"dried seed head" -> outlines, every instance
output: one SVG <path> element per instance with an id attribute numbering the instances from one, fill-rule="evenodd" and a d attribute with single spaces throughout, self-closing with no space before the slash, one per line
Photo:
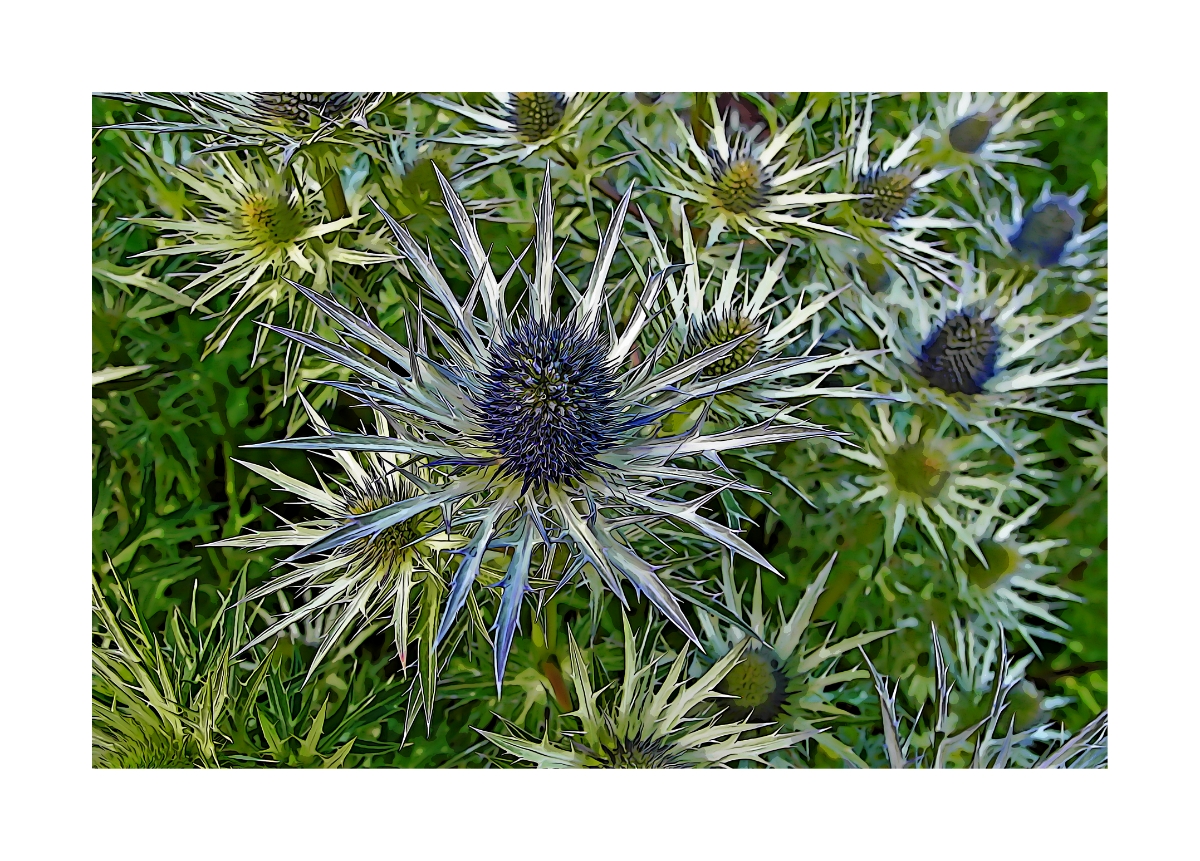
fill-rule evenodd
<path id="1" fill-rule="evenodd" d="M 570 481 L 601 466 L 594 456 L 614 445 L 621 427 L 615 393 L 617 389 L 615 370 L 607 358 L 607 346 L 598 335 L 584 334 L 573 323 L 545 322 L 531 319 L 508 333 L 493 347 L 484 384 L 484 394 L 478 405 L 478 419 L 487 433 L 485 441 L 501 457 L 503 469 L 523 478 L 525 484 L 538 487 Z"/>
<path id="2" fill-rule="evenodd" d="M 951 394 L 958 393 L 972 395 L 981 393 L 985 384 L 994 376 L 996 357 L 1000 338 L 998 330 L 991 321 L 968 312 L 960 312 L 949 317 L 933 334 L 923 347 L 918 360 L 919 371 L 929 383 Z"/>
<path id="3" fill-rule="evenodd" d="M 509 120 L 515 124 L 518 137 L 524 141 L 532 143 L 543 139 L 555 129 L 564 116 L 567 101 L 562 93 L 536 92 L 517 92 L 510 95 L 509 102 Z"/>

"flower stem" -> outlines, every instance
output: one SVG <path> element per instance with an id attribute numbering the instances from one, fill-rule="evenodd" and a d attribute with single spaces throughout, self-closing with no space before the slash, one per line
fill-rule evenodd
<path id="1" fill-rule="evenodd" d="M 328 210 L 335 221 L 344 218 L 350 214 L 339 172 L 334 164 L 324 164 L 321 170 L 321 189 Z"/>
<path id="2" fill-rule="evenodd" d="M 590 178 L 590 184 L 599 191 L 614 202 L 620 202 L 622 195 L 611 182 L 601 175 L 595 175 Z M 578 170 L 578 159 L 571 153 L 563 148 L 561 144 L 555 143 L 555 149 L 566 164 L 573 170 Z M 637 203 L 631 201 L 630 208 L 641 218 L 645 221 L 658 233 L 660 227 L 654 220 L 647 216 Z"/>

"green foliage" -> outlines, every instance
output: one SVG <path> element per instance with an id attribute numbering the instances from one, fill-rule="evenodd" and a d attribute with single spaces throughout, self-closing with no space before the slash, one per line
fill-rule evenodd
<path id="1" fill-rule="evenodd" d="M 314 511 L 234 457 L 304 481 L 347 482 L 318 451 L 243 447 L 312 433 L 300 394 L 334 431 L 369 433 L 376 420 L 322 380 L 351 381 L 354 373 L 260 320 L 336 341 L 341 324 L 289 285 L 284 276 L 367 317 L 407 349 L 451 331 L 412 258 L 399 254 L 381 210 L 401 221 L 435 261 L 453 295 L 482 313 L 478 282 L 448 211 L 443 175 L 475 221 L 480 243 L 498 274 L 521 260 L 503 292 L 504 308 L 529 309 L 539 197 L 548 163 L 556 267 L 575 283 L 586 285 L 617 200 L 633 185 L 629 215 L 610 263 L 608 307 L 618 336 L 637 315 L 651 274 L 669 276 L 630 352 L 636 362 L 688 362 L 699 348 L 683 342 L 690 325 L 723 353 L 677 384 L 699 386 L 762 360 L 796 366 L 734 391 L 680 405 L 646 433 L 735 433 L 746 415 L 820 428 L 818 435 L 719 455 L 689 454 L 674 488 L 714 522 L 725 523 L 778 570 L 773 574 L 668 518 L 615 517 L 612 538 L 651 562 L 693 621 L 703 617 L 723 632 L 751 630 L 731 596 L 760 592 L 767 618 L 781 622 L 810 595 L 809 634 L 864 647 L 818 667 L 837 681 L 807 703 L 802 729 L 824 732 L 785 751 L 749 743 L 773 767 L 893 765 L 889 720 L 912 732 L 911 764 L 939 731 L 915 715 L 949 693 L 929 631 L 970 630 L 1012 649 L 1019 672 L 995 739 L 1023 707 L 1045 729 L 1026 737 L 1008 765 L 1032 765 L 1075 732 L 1094 733 L 1107 707 L 1107 393 L 1099 371 L 1106 357 L 1107 94 L 1055 93 L 997 103 L 1022 106 L 1010 131 L 992 123 L 987 101 L 918 93 L 873 97 L 859 174 L 852 165 L 866 106 L 861 96 L 815 94 L 611 94 L 546 105 L 545 129 L 505 135 L 503 110 L 472 94 L 461 112 L 410 93 L 314 101 L 303 129 L 244 94 L 216 107 L 202 94 L 93 98 L 93 640 L 94 764 L 99 767 L 477 767 L 515 762 L 488 738 L 568 753 L 590 678 L 607 710 L 634 666 L 626 632 L 657 631 L 663 615 L 641 594 L 588 594 L 595 567 L 551 552 L 533 566 L 499 693 L 493 667 L 496 622 L 513 543 L 485 546 L 478 588 L 445 646 L 398 655 L 397 634 L 379 608 L 359 614 L 316 663 L 335 614 L 296 619 L 260 645 L 244 646 L 320 592 L 300 586 L 238 601 L 276 576 L 286 553 L 229 540 L 311 521 Z M 910 321 L 942 315 L 971 266 L 1002 277 L 986 283 L 1001 308 L 1026 287 L 1029 300 L 1012 332 L 1051 332 L 1029 351 L 1049 375 L 1025 388 L 974 395 L 941 391 L 898 345 L 931 337 Z M 207 276 L 232 253 L 219 242 L 237 224 L 188 177 L 201 176 L 219 193 L 231 187 L 209 145 L 222 140 L 245 168 L 287 181 L 316 223 L 337 225 L 289 256 L 274 238 L 261 306 L 236 283 L 205 297 Z M 789 127 L 778 170 L 815 166 L 784 190 L 806 198 L 746 218 L 721 216 L 722 194 L 705 192 L 696 175 L 732 183 L 722 164 L 684 146 L 717 147 L 717 127 L 735 110 L 751 156 Z M 1070 196 L 1086 186 L 1074 235 L 1085 240 L 1040 270 L 1014 256 L 1014 192 L 1026 215 L 1050 194 Z M 874 170 L 895 152 L 914 176 L 946 168 L 905 204 L 919 225 L 910 244 L 852 196 L 870 191 Z M 947 474 L 929 451 L 909 445 L 868 463 L 882 403 L 902 436 L 915 416 L 964 459 L 957 476 L 1009 486 L 994 504 Z M 702 315 L 736 265 L 739 296 L 780 266 L 758 321 Z M 412 616 L 412 636 L 432 640 L 462 550 L 449 544 Z M 950 734 L 991 714 L 993 686 L 977 685 L 950 659 L 956 682 Z M 973 542 L 999 572 L 998 546 L 1022 546 L 1046 591 L 1029 590 L 1021 572 L 982 577 Z M 964 111 L 1019 158 L 998 160 L 947 132 Z M 772 198 L 765 166 L 739 166 L 737 209 Z M 1038 631 L 1028 638 L 995 628 L 1001 603 Z M 670 659 L 684 652 L 686 636 L 668 625 L 653 645 Z M 663 689 L 694 686 L 718 656 L 695 661 Z M 188 249 L 186 224 L 216 224 L 213 245 Z M 696 478 L 727 468 L 742 483 L 712 488 Z M 848 358 L 810 371 L 794 360 L 837 353 Z M 820 306 L 800 324 L 781 325 L 810 302 Z M 718 709 L 707 701 L 688 714 L 716 721 Z M 688 295 L 689 273 L 666 269 L 686 260 L 699 278 Z M 932 474 L 937 487 L 917 494 L 912 481 Z M 775 727 L 744 731 L 741 741 L 763 740 Z M 454 524 L 478 536 L 478 516 Z M 948 764 L 971 764 L 967 745 Z M 959 490 L 978 505 L 951 505 Z M 890 496 L 862 498 L 886 483 Z"/>

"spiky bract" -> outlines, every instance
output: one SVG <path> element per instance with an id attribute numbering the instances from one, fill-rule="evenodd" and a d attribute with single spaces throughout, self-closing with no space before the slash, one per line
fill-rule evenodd
<path id="1" fill-rule="evenodd" d="M 854 199 L 852 194 L 811 192 L 812 179 L 833 166 L 838 157 L 835 153 L 805 161 L 795 139 L 807 118 L 806 110 L 762 141 L 750 129 L 733 126 L 719 111 L 714 97 L 710 96 L 707 107 L 714 122 L 702 125 L 710 141 L 707 149 L 697 141 L 696 131 L 672 112 L 678 145 L 661 151 L 647 145 L 643 152 L 661 177 L 661 190 L 684 201 L 696 203 L 700 220 L 708 226 L 708 246 L 714 245 L 728 228 L 763 241 L 798 234 L 838 233 L 837 229 L 817 220 L 815 208 L 832 202 Z"/>
<path id="2" fill-rule="evenodd" d="M 526 737 L 523 733 L 503 734 L 479 731 L 490 741 L 516 758 L 547 768 L 669 768 L 717 766 L 740 760 L 762 761 L 762 755 L 793 745 L 817 734 L 815 730 L 744 737 L 765 724 L 738 721 L 718 723 L 712 709 L 729 701 L 716 690 L 747 648 L 744 640 L 715 662 L 701 678 L 692 682 L 680 681 L 689 655 L 686 648 L 676 656 L 664 677 L 658 669 L 665 656 L 652 650 L 657 631 L 646 632 L 639 646 L 626 618 L 624 622 L 625 664 L 621 684 L 598 689 L 594 671 L 588 668 L 574 639 L 570 639 L 572 671 L 579 708 L 570 714 L 580 725 L 578 732 L 563 732 L 555 739 L 545 736 L 540 742 Z"/>
<path id="3" fill-rule="evenodd" d="M 340 345 L 292 329 L 281 332 L 356 372 L 353 382 L 329 384 L 390 416 L 392 437 L 338 434 L 287 440 L 268 445 L 315 450 L 354 450 L 403 453 L 436 468 L 454 469 L 407 500 L 346 519 L 341 527 L 291 556 L 289 562 L 331 552 L 436 507 L 459 511 L 456 521 L 473 529 L 447 597 L 436 640 L 443 638 L 472 592 L 484 554 L 492 547 L 513 547 L 496 616 L 496 678 L 499 685 L 538 548 L 544 573 L 559 588 L 582 572 L 594 594 L 606 586 L 624 602 L 620 579 L 627 579 L 691 638 L 696 638 L 672 590 L 630 546 L 629 528 L 667 519 L 683 523 L 726 548 L 770 569 L 769 563 L 736 533 L 698 513 L 702 504 L 737 479 L 671 465 L 671 461 L 697 454 L 809 437 L 818 433 L 802 425 L 773 428 L 767 423 L 704 435 L 701 420 L 683 435 L 665 436 L 657 420 L 695 399 L 717 393 L 754 377 L 753 369 L 702 379 L 698 373 L 736 350 L 738 341 L 717 345 L 676 363 L 659 364 L 665 344 L 646 347 L 652 358 L 634 362 L 633 349 L 672 267 L 648 277 L 639 307 L 619 334 L 601 332 L 608 276 L 632 190 L 622 198 L 601 241 L 587 285 L 569 287 L 578 299 L 565 316 L 556 316 L 553 297 L 552 194 L 548 169 L 538 209 L 534 268 L 527 310 L 518 318 L 504 307 L 504 289 L 518 267 L 497 280 L 473 225 L 449 183 L 442 179 L 444 196 L 483 307 L 483 318 L 457 301 L 439 270 L 404 227 L 383 213 L 409 263 L 420 274 L 425 289 L 443 308 L 454 334 L 448 334 L 421 313 L 410 345 L 403 347 L 371 322 L 319 295 L 296 285 L 342 327 Z M 688 501 L 658 493 L 674 480 L 718 488 Z M 571 564 L 551 571 L 555 547 L 565 547 Z M 351 344 L 357 341 L 391 361 L 387 368 Z M 444 344 L 440 353 L 426 346 L 427 332 Z"/>
<path id="4" fill-rule="evenodd" d="M 932 638 L 936 678 L 936 702 L 931 716 L 924 710 L 925 719 L 904 720 L 896 704 L 898 684 L 890 691 L 886 682 L 863 652 L 874 681 L 883 715 L 883 730 L 888 764 L 892 768 L 1011 768 L 1094 768 L 1107 766 L 1107 711 L 1103 712 L 1073 737 L 1057 732 L 1048 723 L 1018 733 L 1010 698 L 1022 679 L 1021 671 L 1009 656 L 1002 631 L 999 636 L 1000 656 L 996 671 L 990 675 L 991 701 L 982 718 L 965 726 L 952 713 L 951 704 L 955 699 L 955 686 L 935 627 Z M 907 737 L 901 738 L 906 721 L 910 727 Z M 921 754 L 917 753 L 917 742 L 923 742 Z"/>

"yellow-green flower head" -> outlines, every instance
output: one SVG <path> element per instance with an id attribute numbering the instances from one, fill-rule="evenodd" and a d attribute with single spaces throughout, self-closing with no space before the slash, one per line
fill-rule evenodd
<path id="1" fill-rule="evenodd" d="M 863 359 L 875 374 L 875 387 L 897 401 L 936 405 L 965 426 L 974 426 L 985 432 L 998 416 L 1034 412 L 1100 429 L 1086 413 L 1067 412 L 1057 405 L 1062 390 L 1084 385 L 1104 385 L 1106 380 L 1091 373 L 1107 367 L 1107 357 L 1078 356 L 1077 342 L 1069 336 L 1073 326 L 1088 322 L 1104 305 L 1089 306 L 1083 313 L 1061 318 L 1045 313 L 1041 300 L 1054 283 L 1044 272 L 1027 279 L 1021 272 L 991 273 L 982 264 L 963 276 L 960 289 L 952 290 L 939 284 L 893 281 L 886 292 L 870 296 L 858 292 L 844 305 L 886 348 L 884 355 Z"/>
<path id="2" fill-rule="evenodd" d="M 515 92 L 510 94 L 508 99 L 509 119 L 515 128 L 517 134 L 524 142 L 531 143 L 542 140 L 552 133 L 562 121 L 566 113 L 567 99 L 563 93 L 526 92 Z"/>
<path id="3" fill-rule="evenodd" d="M 297 195 L 269 189 L 261 189 L 250 192 L 240 203 L 239 211 L 235 213 L 232 222 L 248 241 L 264 249 L 284 246 L 293 241 L 302 233 L 305 227 L 305 214 Z"/>
<path id="4" fill-rule="evenodd" d="M 927 94 L 933 109 L 933 119 L 916 160 L 925 165 L 963 171 L 968 179 L 970 190 L 980 208 L 984 210 L 986 196 L 998 188 L 1011 188 L 1014 182 L 1001 172 L 1017 165 L 1042 168 L 1047 166 L 1029 154 L 1041 146 L 1041 141 L 1025 137 L 1042 128 L 1054 115 L 1053 110 L 1026 115 L 1042 93 L 963 93 Z"/>
<path id="5" fill-rule="evenodd" d="M 573 681 L 579 708 L 568 716 L 578 722 L 579 729 L 563 729 L 552 736 L 548 732 L 539 742 L 514 729 L 510 735 L 480 731 L 484 737 L 517 759 L 545 768 L 696 768 L 718 766 L 740 760 L 763 762 L 762 756 L 791 746 L 818 733 L 815 729 L 742 738 L 746 734 L 762 728 L 765 724 L 736 721 L 717 723 L 715 711 L 729 701 L 716 690 L 745 651 L 746 641 L 735 646 L 696 681 L 681 679 L 688 657 L 686 648 L 675 657 L 665 676 L 656 669 L 667 657 L 649 648 L 657 632 L 648 632 L 639 647 L 626 617 L 624 621 L 625 665 L 620 684 L 598 687 L 593 671 L 588 668 L 572 635 L 570 642 Z"/>
<path id="6" fill-rule="evenodd" d="M 754 282 L 751 273 L 743 270 L 741 245 L 727 264 L 701 256 L 693 243 L 686 213 L 679 211 L 685 269 L 677 276 L 667 278 L 665 296 L 671 317 L 667 325 L 671 339 L 679 345 L 679 357 L 682 362 L 721 345 L 732 345 L 730 353 L 700 369 L 700 381 L 724 379 L 726 383 L 710 404 L 716 417 L 737 416 L 759 421 L 778 414 L 783 404 L 823 396 L 852 396 L 847 389 L 822 386 L 832 370 L 857 363 L 859 356 L 851 349 L 817 353 L 822 335 L 821 313 L 840 292 L 815 283 L 798 289 L 790 286 L 783 275 L 791 250 L 787 245 Z M 667 266 L 666 250 L 655 243 L 655 253 L 661 265 Z M 789 301 L 793 303 L 790 311 L 779 310 Z M 786 414 L 780 420 L 799 421 Z"/>
<path id="7" fill-rule="evenodd" d="M 936 201 L 931 208 L 922 204 L 930 201 L 922 192 L 953 171 L 947 168 L 926 168 L 917 160 L 917 148 L 926 130 L 921 123 L 889 150 L 871 158 L 873 96 L 868 96 L 861 110 L 850 104 L 851 121 L 841 141 L 844 156 L 838 168 L 827 176 L 826 189 L 842 193 L 847 200 L 830 208 L 827 221 L 841 228 L 842 235 L 822 240 L 817 250 L 834 271 L 856 271 L 864 266 L 884 271 L 863 273 L 863 278 L 874 289 L 881 289 L 899 263 L 905 263 L 951 286 L 950 271 L 964 265 L 936 239 L 937 231 L 974 226 L 968 220 L 938 216 Z"/>
<path id="8" fill-rule="evenodd" d="M 338 93 L 300 92 L 259 92 L 237 93 L 195 92 L 163 93 L 130 92 L 126 93 L 100 93 L 96 95 L 187 115 L 188 121 L 180 122 L 150 118 L 108 127 L 161 134 L 202 133 L 209 144 L 206 150 L 237 150 L 260 149 L 271 155 L 280 154 L 285 167 L 298 152 L 319 143 L 344 143 L 347 133 L 354 130 L 359 137 L 369 134 L 367 116 L 390 98 L 403 98 L 408 95 L 378 92 Z"/>
<path id="9" fill-rule="evenodd" d="M 877 508 L 883 516 L 885 553 L 890 556 L 904 526 L 911 518 L 946 560 L 950 555 L 942 536 L 945 529 L 977 559 L 984 559 L 973 532 L 995 521 L 1004 522 L 1014 519 L 1014 508 L 1029 518 L 1046 499 L 1046 494 L 1029 481 L 1045 477 L 1020 458 L 1015 464 L 1006 454 L 1004 464 L 985 455 L 998 448 L 993 438 L 980 432 L 955 435 L 951 418 L 947 417 L 937 426 L 926 424 L 926 416 L 916 409 L 899 407 L 894 417 L 891 405 L 882 402 L 869 408 L 857 402 L 851 410 L 856 421 L 846 426 L 861 447 L 854 449 L 835 443 L 837 453 L 867 468 L 850 483 L 845 481 L 840 468 L 831 465 L 829 476 L 821 478 L 835 503 L 844 500 Z M 1031 442 L 1022 436 L 1008 446 L 1017 450 Z"/>
<path id="10" fill-rule="evenodd" d="M 486 94 L 482 104 L 471 104 L 463 96 L 456 100 L 432 94 L 423 94 L 422 98 L 429 103 L 466 119 L 473 126 L 470 130 L 434 139 L 479 151 L 480 159 L 471 169 L 479 169 L 510 160 L 521 161 L 542 149 L 562 143 L 575 134 L 581 122 L 605 100 L 605 94 L 571 93 L 499 92 Z"/>
<path id="11" fill-rule="evenodd" d="M 920 169 L 910 166 L 881 170 L 877 168 L 860 180 L 859 192 L 865 196 L 856 201 L 855 205 L 864 217 L 892 225 L 899 219 L 907 214 L 918 190 L 916 184 L 921 174 Z"/>
<path id="12" fill-rule="evenodd" d="M 971 113 L 955 121 L 945 132 L 947 141 L 955 151 L 964 154 L 977 154 L 988 140 L 1001 115 L 1000 109 L 994 106 L 988 110 Z"/>
<path id="13" fill-rule="evenodd" d="M 1037 639 L 1065 643 L 1065 638 L 1057 629 L 1069 628 L 1055 613 L 1069 602 L 1079 602 L 1081 598 L 1061 588 L 1042 582 L 1043 578 L 1055 574 L 1057 569 L 1044 563 L 1048 550 L 1067 544 L 1065 540 L 1026 540 L 1019 535 L 1018 528 L 1030 518 L 1024 517 L 1017 521 L 1002 524 L 982 522 L 973 525 L 971 532 L 982 552 L 982 558 L 969 554 L 956 554 L 954 566 L 962 599 L 992 627 L 1016 632 L 1040 658 L 1041 654 Z"/>
<path id="14" fill-rule="evenodd" d="M 1013 707 L 1020 706 L 1024 670 L 1034 655 L 1015 663 L 1009 656 L 1003 630 L 985 636 L 956 622 L 953 661 L 948 661 L 936 628 L 932 632 L 934 665 L 933 704 L 911 704 L 908 713 L 918 715 L 912 720 L 896 706 L 899 683 L 891 688 L 865 655 L 882 710 L 884 747 L 887 763 L 891 768 L 1087 768 L 1107 766 L 1107 711 L 1072 737 L 1048 724 L 1018 730 Z M 963 708 L 979 699 L 980 709 Z M 1045 751 L 1039 757 L 1037 747 Z"/>
<path id="15" fill-rule="evenodd" d="M 436 687 L 436 653 L 431 631 L 414 624 L 420 611 L 428 614 L 443 593 L 444 565 L 442 554 L 459 548 L 465 541 L 460 535 L 443 531 L 428 511 L 418 511 L 376 533 L 346 543 L 318 562 L 294 564 L 293 569 L 249 592 L 248 601 L 293 587 L 302 594 L 317 588 L 318 594 L 283 614 L 241 649 L 245 651 L 291 627 L 329 613 L 328 623 L 320 630 L 307 678 L 311 677 L 325 656 L 351 633 L 353 624 L 388 614 L 397 652 L 407 673 L 410 647 L 415 637 L 427 719 Z M 319 474 L 317 487 L 270 468 L 243 461 L 238 462 L 317 509 L 322 516 L 268 532 L 255 532 L 215 542 L 211 545 L 261 549 L 277 547 L 308 547 L 323 541 L 347 521 L 410 504 L 435 476 L 401 452 L 369 451 L 360 455 L 336 449 L 329 454 L 346 475 L 343 483 L 332 483 Z M 314 429 L 323 439 L 336 436 L 301 394 L 300 399 Z M 376 413 L 376 429 L 382 439 L 389 439 L 386 416 Z M 494 581 L 495 575 L 484 569 L 483 576 Z"/>
<path id="16" fill-rule="evenodd" d="M 701 377 L 707 379 L 732 373 L 750 364 L 757 356 L 764 342 L 765 324 L 753 320 L 738 311 L 731 311 L 725 317 L 712 313 L 698 323 L 693 323 L 684 341 L 681 358 L 686 360 L 708 349 L 736 340 L 739 344 L 731 353 L 701 370 Z"/>
<path id="17" fill-rule="evenodd" d="M 713 246 L 728 228 L 763 241 L 797 234 L 840 233 L 836 228 L 815 220 L 814 207 L 855 198 L 852 194 L 810 192 L 813 179 L 839 161 L 837 153 L 804 162 L 795 138 L 807 119 L 808 107 L 781 129 L 759 140 L 757 128 L 749 130 L 731 125 L 728 118 L 720 115 L 715 97 L 710 93 L 708 99 L 713 125 L 704 127 L 710 140 L 706 148 L 697 141 L 696 134 L 674 111 L 670 114 L 676 130 L 677 141 L 664 150 L 642 142 L 643 154 L 660 178 L 659 190 L 695 205 L 700 222 L 708 226 L 707 245 Z"/>
<path id="18" fill-rule="evenodd" d="M 746 648 L 716 688 L 728 697 L 717 705 L 725 710 L 721 720 L 749 721 L 799 731 L 813 730 L 824 717 L 848 714 L 838 706 L 838 696 L 845 682 L 867 678 L 866 672 L 855 669 L 835 671 L 842 654 L 887 635 L 888 631 L 869 632 L 836 643 L 821 635 L 811 621 L 815 605 L 825 589 L 836 555 L 818 572 L 790 615 L 780 605 L 777 613 L 764 612 L 761 579 L 756 577 L 748 610 L 742 590 L 736 585 L 728 558 L 722 558 L 722 594 L 724 607 L 741 621 L 742 626 L 720 620 L 705 611 L 700 618 L 705 654 L 692 662 L 691 674 L 698 677 L 714 662 L 739 645 Z M 833 755 L 863 766 L 858 757 L 831 733 L 821 733 L 813 739 Z"/>
<path id="19" fill-rule="evenodd" d="M 665 344 L 647 344 L 649 314 L 675 265 L 647 277 L 634 314 L 617 330 L 604 325 L 611 287 L 607 282 L 633 189 L 625 193 L 600 241 L 587 283 L 570 284 L 564 308 L 555 302 L 554 281 L 565 277 L 554 265 L 552 188 L 548 169 L 537 211 L 533 268 L 520 313 L 507 307 L 506 288 L 518 267 L 497 279 L 474 225 L 450 184 L 442 178 L 443 199 L 476 286 L 471 304 L 461 304 L 436 265 L 406 229 L 384 211 L 384 218 L 428 295 L 440 305 L 452 330 L 446 333 L 420 309 L 413 315 L 419 329 L 403 347 L 371 322 L 300 285 L 294 285 L 342 327 L 337 344 L 292 329 L 280 332 L 353 371 L 352 380 L 328 384 L 387 415 L 393 436 L 333 433 L 267 444 L 316 451 L 354 450 L 406 454 L 437 473 L 413 496 L 365 514 L 347 516 L 337 529 L 297 551 L 288 562 L 336 551 L 424 512 L 439 509 L 471 532 L 443 608 L 435 642 L 442 640 L 473 592 L 484 555 L 494 548 L 513 547 L 500 593 L 495 658 L 499 686 L 534 564 L 550 565 L 558 546 L 565 546 L 571 564 L 548 575 L 557 581 L 583 575 L 595 596 L 608 588 L 624 602 L 621 580 L 628 580 L 691 639 L 696 637 L 675 595 L 650 564 L 629 547 L 630 513 L 638 512 L 639 528 L 672 520 L 769 569 L 767 561 L 734 531 L 699 514 L 699 506 L 730 485 L 730 477 L 672 465 L 674 459 L 815 435 L 807 426 L 740 425 L 705 436 L 700 419 L 679 436 L 665 433 L 660 420 L 684 406 L 756 377 L 757 368 L 702 379 L 699 372 L 733 352 L 739 343 L 723 343 L 680 361 L 665 361 Z M 695 499 L 675 498 L 672 488 L 683 484 L 716 488 Z M 355 347 L 361 343 L 388 365 Z"/>
<path id="20" fill-rule="evenodd" d="M 727 160 L 718 153 L 711 154 L 715 169 L 714 196 L 721 207 L 735 214 L 744 215 L 764 206 L 769 200 L 768 189 L 762 169 L 758 162 L 748 157 L 744 145 L 731 151 L 732 160 Z"/>
<path id="21" fill-rule="evenodd" d="M 218 152 L 188 168 L 168 164 L 150 153 L 145 154 L 165 173 L 175 178 L 200 198 L 200 214 L 188 219 L 139 218 L 134 221 L 163 231 L 166 236 L 186 239 L 145 251 L 142 256 L 212 255 L 219 262 L 195 274 L 182 291 L 191 294 L 192 308 L 207 310 L 205 304 L 226 291 L 235 295 L 224 311 L 222 321 L 209 336 L 208 352 L 220 349 L 245 317 L 257 309 L 260 319 L 271 319 L 280 303 L 292 306 L 288 313 L 295 315 L 294 303 L 284 302 L 292 293 L 286 279 L 308 274 L 316 277 L 318 289 L 323 289 L 332 263 L 355 265 L 388 260 L 387 256 L 342 247 L 325 239 L 356 222 L 357 216 L 325 221 L 315 195 L 317 184 L 298 166 L 281 175 L 255 161 L 245 160 L 231 153 Z M 263 328 L 256 333 L 256 350 L 260 348 L 267 333 Z"/>

